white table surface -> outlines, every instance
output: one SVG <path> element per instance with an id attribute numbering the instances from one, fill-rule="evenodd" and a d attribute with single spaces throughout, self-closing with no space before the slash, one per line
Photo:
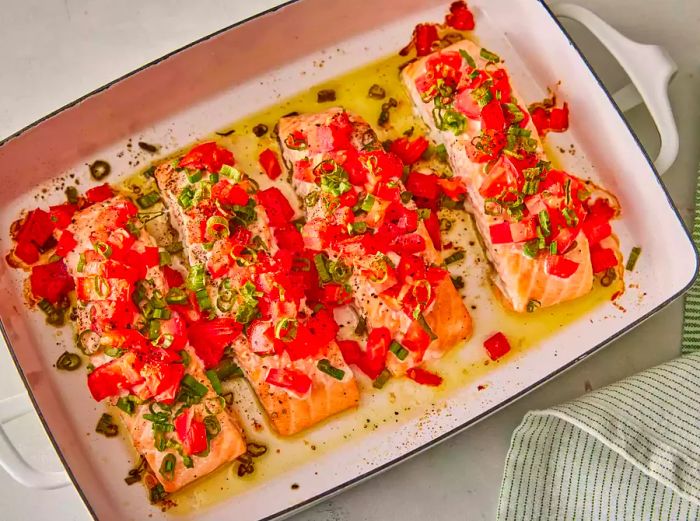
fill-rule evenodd
<path id="1" fill-rule="evenodd" d="M 190 1 L 180 0 L 119 1 L 95 0 L 0 0 L 0 137 L 7 136 L 42 116 L 113 79 L 191 41 L 276 4 L 276 0 L 241 1 L 211 0 Z M 682 305 L 678 301 L 617 342 L 512 405 L 430 451 L 301 514 L 293 519 L 320 521 L 392 519 L 413 520 L 494 519 L 502 471 L 511 434 L 527 410 L 543 408 L 581 395 L 588 384 L 594 389 L 676 356 L 679 352 Z M 665 46 L 680 67 L 671 87 L 671 97 L 680 129 L 681 147 L 679 159 L 663 178 L 687 223 L 692 215 L 694 185 L 700 153 L 700 77 L 700 2 L 657 0 L 575 0 L 593 10 L 632 39 Z M 12 520 L 67 519 L 86 520 L 90 517 L 72 486 L 48 492 L 22 488 L 0 469 L 0 517 Z M 8 433 L 31 462 L 48 471 L 61 466 L 37 418 L 32 413 L 8 424 Z M 624 85 L 624 76 L 596 43 L 574 26 L 574 36 L 611 89 Z M 0 347 L 0 398 L 24 391 L 5 346 Z M 656 135 L 645 109 L 635 109 L 627 116 L 644 143 L 656 150 Z"/>

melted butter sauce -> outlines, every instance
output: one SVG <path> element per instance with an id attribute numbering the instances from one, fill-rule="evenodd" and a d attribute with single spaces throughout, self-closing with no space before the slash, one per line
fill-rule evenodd
<path id="1" fill-rule="evenodd" d="M 375 390 L 368 379 L 360 374 L 361 402 L 357 410 L 344 412 L 296 436 L 281 438 L 272 432 L 253 393 L 243 380 L 225 383 L 226 390 L 235 391 L 237 409 L 248 439 L 268 446 L 268 453 L 255 460 L 255 473 L 241 478 L 236 475 L 237 464 L 227 466 L 173 496 L 176 505 L 169 511 L 173 513 L 190 513 L 260 486 L 273 477 L 288 473 L 289 485 L 295 483 L 294 469 L 310 460 L 368 432 L 382 430 L 440 409 L 452 395 L 466 387 L 477 389 L 488 386 L 489 370 L 496 364 L 516 363 L 518 356 L 560 328 L 581 319 L 594 308 L 609 304 L 611 296 L 622 287 L 620 281 L 605 289 L 596 282 L 592 293 L 575 301 L 525 314 L 508 311 L 498 302 L 489 282 L 490 269 L 468 214 L 463 211 L 443 210 L 440 215 L 453 221 L 452 229 L 443 235 L 444 243 L 453 243 L 453 249 L 444 250 L 445 257 L 457 249 L 467 251 L 465 259 L 449 267 L 453 275 L 463 277 L 465 286 L 460 292 L 473 317 L 474 333 L 470 341 L 454 349 L 442 359 L 428 363 L 428 368 L 443 376 L 443 384 L 437 388 L 420 386 L 405 378 L 390 380 L 382 390 Z M 397 137 L 413 127 L 415 136 L 426 133 L 422 123 L 413 115 L 411 103 L 399 79 L 399 67 L 407 58 L 395 55 L 324 83 L 220 130 L 222 134 L 232 132 L 226 136 L 215 134 L 207 137 L 234 151 L 238 168 L 265 185 L 269 184 L 257 163 L 258 152 L 269 147 L 278 151 L 274 128 L 279 118 L 291 112 L 316 112 L 340 105 L 366 119 L 378 133 L 380 140 Z M 481 343 L 495 331 L 502 331 L 511 341 L 512 351 L 498 362 L 490 362 Z M 140 173 L 128 178 L 122 186 L 129 192 L 135 186 L 149 192 L 154 184 Z M 384 129 L 377 126 L 381 105 L 393 97 L 399 105 L 391 109 L 389 125 Z M 336 102 L 318 103 L 316 96 L 320 89 L 335 89 Z M 366 95 L 373 84 L 379 84 L 387 94 L 383 100 L 372 99 Z M 260 139 L 251 130 L 258 124 L 265 124 L 269 131 Z M 446 167 L 438 163 L 429 166 L 444 172 Z M 281 188 L 285 185 L 283 176 L 274 183 Z M 550 157 L 556 166 L 556 157 L 549 149 Z M 148 210 L 159 211 L 159 205 Z"/>

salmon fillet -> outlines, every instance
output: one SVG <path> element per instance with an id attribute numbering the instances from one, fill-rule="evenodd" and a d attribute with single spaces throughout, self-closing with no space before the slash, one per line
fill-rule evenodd
<path id="1" fill-rule="evenodd" d="M 526 106 L 511 84 L 507 71 L 492 54 L 470 41 L 463 40 L 435 53 L 418 59 L 403 69 L 401 77 L 413 101 L 415 110 L 430 130 L 432 139 L 445 146 L 454 174 L 467 188 L 468 209 L 472 212 L 486 248 L 487 255 L 495 269 L 494 284 L 508 307 L 520 312 L 553 305 L 585 295 L 592 290 L 595 268 L 606 258 L 604 265 L 621 279 L 623 272 L 617 238 L 608 230 L 604 240 L 596 235 L 591 219 L 595 212 L 605 213 L 608 219 L 619 216 L 620 206 L 615 196 L 593 183 L 550 168 L 537 130 L 528 116 Z M 537 232 L 542 209 L 553 219 L 558 215 L 560 223 L 547 235 L 543 224 Z M 518 195 L 526 200 L 520 202 L 520 215 L 506 216 L 506 201 L 512 204 Z M 503 222 L 508 223 L 513 240 L 495 238 Z M 524 172 L 537 180 L 540 192 L 529 185 L 526 193 Z M 563 198 L 571 199 L 571 191 L 563 195 L 564 190 L 575 191 L 582 202 L 561 202 Z M 506 156 L 502 150 L 514 147 L 526 147 Z M 541 192 L 543 183 L 560 191 Z M 456 117 L 457 123 L 446 123 L 445 114 Z M 560 186 L 550 181 L 556 174 L 562 179 Z M 445 107 L 436 106 L 437 99 L 449 101 Z M 552 247 L 550 242 L 557 242 L 558 251 L 544 249 Z M 509 189 L 517 185 L 518 189 L 510 193 L 496 191 Z M 566 268 L 564 273 L 555 269 L 554 264 Z M 504 91 L 511 99 L 498 99 Z M 437 80 L 443 85 L 439 95 Z M 592 257 L 599 260 L 594 267 Z M 595 236 L 595 245 L 588 239 Z M 611 266 L 612 262 L 616 257 L 617 265 Z"/>
<path id="2" fill-rule="evenodd" d="M 310 249 L 326 252 L 333 262 L 343 261 L 353 268 L 349 279 L 355 308 L 365 317 L 370 330 L 385 327 L 397 342 L 412 345 L 405 339 L 415 333 L 416 318 L 405 311 L 396 295 L 385 293 L 393 280 L 377 282 L 374 267 L 387 258 L 396 266 L 401 262 L 401 254 L 389 249 L 389 244 L 379 244 L 376 252 L 368 250 L 362 242 L 376 228 L 381 230 L 388 210 L 416 214 L 417 208 L 413 201 L 392 201 L 383 193 L 379 195 L 383 181 L 370 170 L 381 169 L 379 161 L 398 161 L 398 174 L 402 166 L 395 156 L 384 153 L 372 128 L 364 120 L 338 107 L 320 113 L 296 115 L 282 118 L 279 123 L 280 146 L 296 192 L 305 203 L 306 224 L 303 231 L 305 243 Z M 432 284 L 429 304 L 420 310 L 433 335 L 427 347 L 409 350 L 403 361 L 392 352 L 387 354 L 386 363 L 392 374 L 399 375 L 426 360 L 438 358 L 460 342 L 470 337 L 472 330 L 471 317 L 449 278 L 443 270 L 444 279 Z M 327 181 L 316 173 L 326 165 L 341 165 L 340 171 L 353 171 L 348 178 L 348 190 L 343 196 L 374 198 L 370 209 L 365 215 L 351 216 L 343 207 L 333 211 L 333 197 L 324 186 Z M 421 238 L 425 245 L 416 255 L 423 266 L 439 268 L 443 265 L 442 257 L 435 248 L 423 221 L 418 219 L 413 233 Z M 324 226 L 337 226 L 338 222 L 353 229 L 361 222 L 360 232 L 330 245 L 318 240 Z M 406 189 L 398 176 L 391 180 L 393 189 L 403 194 Z M 294 136 L 303 137 L 307 144 L 300 147 L 294 143 Z"/>
<path id="3" fill-rule="evenodd" d="M 77 287 L 76 326 L 81 345 L 95 368 L 87 380 L 94 397 L 107 383 L 91 379 L 105 367 L 123 361 L 122 367 L 133 376 L 141 376 L 135 384 L 108 398 L 112 404 L 129 395 L 133 398 L 131 412 L 120 407 L 120 416 L 136 449 L 145 459 L 166 492 L 173 492 L 235 459 L 246 451 L 246 443 L 234 415 L 227 412 L 221 398 L 214 392 L 197 355 L 189 345 L 178 314 L 171 310 L 169 318 L 161 322 L 161 331 L 171 331 L 172 340 L 163 351 L 183 349 L 189 361 L 172 352 L 168 354 L 174 358 L 172 365 L 184 365 L 184 370 L 175 370 L 175 376 L 189 375 L 207 390 L 196 403 L 188 404 L 187 409 L 193 418 L 209 418 L 209 422 L 218 425 L 218 432 L 208 441 L 209 451 L 204 455 L 187 455 L 183 450 L 183 442 L 173 430 L 177 415 L 176 410 L 186 406 L 173 395 L 166 396 L 160 383 L 156 381 L 158 395 L 154 397 L 151 372 L 162 366 L 148 362 L 149 356 L 144 350 L 155 347 L 135 330 L 144 326 L 145 316 L 131 303 L 136 281 L 117 278 L 117 274 L 130 278 L 136 270 L 143 269 L 142 279 L 150 281 L 145 287 L 145 298 L 167 295 L 169 289 L 167 281 L 157 261 L 158 251 L 155 240 L 142 228 L 134 235 L 126 230 L 127 222 L 135 218 L 136 209 L 131 202 L 119 196 L 77 211 L 65 232 L 71 234 L 77 245 L 65 256 L 66 266 Z M 165 431 L 156 435 L 153 415 L 160 412 Z M 130 255 L 145 255 L 149 253 L 155 262 L 137 260 L 131 264 Z M 155 404 L 157 399 L 172 404 L 165 408 Z M 117 349 L 117 353 L 107 353 L 107 346 Z M 130 264 L 125 272 L 121 267 L 122 261 Z M 165 459 L 169 460 L 167 472 L 163 465 Z M 139 369 L 137 363 L 137 359 L 145 364 Z M 179 379 L 171 384 L 179 386 Z M 87 289 L 82 285 L 87 278 Z M 99 296 L 93 293 L 99 287 Z M 138 348 L 130 342 L 139 342 Z"/>
<path id="4" fill-rule="evenodd" d="M 279 236 L 289 237 L 298 232 L 288 222 L 271 224 L 264 202 L 271 204 L 265 197 L 269 196 L 280 202 L 278 191 L 259 191 L 255 184 L 237 171 L 229 178 L 222 176 L 218 187 L 212 189 L 212 198 L 201 201 L 186 210 L 181 203 L 182 195 L 192 185 L 185 170 L 168 163 L 158 167 L 155 176 L 173 223 L 179 231 L 191 266 L 204 266 L 206 290 L 213 305 L 210 312 L 216 316 L 234 318 L 245 325 L 245 334 L 232 344 L 237 362 L 254 390 L 275 430 L 282 435 L 292 435 L 346 409 L 356 406 L 359 400 L 359 392 L 352 372 L 343 360 L 334 335 L 324 335 L 324 342 L 303 344 L 303 337 L 322 324 L 334 327 L 327 314 L 315 313 L 306 304 L 306 295 L 298 293 L 310 261 L 296 265 L 294 259 L 304 257 L 304 251 L 288 251 L 288 245 L 279 245 Z M 223 216 L 234 192 L 249 209 L 245 223 L 229 215 L 230 235 L 218 238 L 206 238 L 206 224 L 214 216 Z M 220 306 L 222 291 L 235 295 L 230 304 Z M 328 364 L 336 370 L 335 377 L 320 369 L 319 363 Z M 227 192 L 220 192 L 221 182 Z M 230 289 L 222 289 L 226 283 Z"/>

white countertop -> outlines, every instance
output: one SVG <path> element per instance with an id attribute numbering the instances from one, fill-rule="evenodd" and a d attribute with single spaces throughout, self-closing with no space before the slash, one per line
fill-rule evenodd
<path id="1" fill-rule="evenodd" d="M 281 2 L 272 0 L 250 2 L 219 0 L 150 0 L 146 2 L 111 2 L 96 0 L 3 0 L 0 36 L 0 137 L 4 137 L 103 84 L 189 42 Z M 679 353 L 682 303 L 676 302 L 617 342 L 512 405 L 439 446 L 294 518 L 313 521 L 395 519 L 411 520 L 436 519 L 494 519 L 502 471 L 511 434 L 527 410 L 542 408 L 582 395 L 588 385 L 597 388 L 674 357 Z M 665 46 L 680 68 L 670 88 L 680 132 L 681 155 L 663 179 L 687 223 L 692 215 L 694 186 L 700 154 L 700 52 L 700 2 L 653 0 L 578 0 L 634 40 Z M 0 502 L 3 518 L 12 520 L 67 519 L 86 520 L 90 517 L 73 487 L 49 491 L 26 490 L 0 469 Z M 32 413 L 10 423 L 6 431 L 32 463 L 47 471 L 61 466 L 37 418 Z M 608 86 L 614 89 L 624 85 L 624 75 L 581 30 L 573 34 Z M 0 348 L 0 399 L 24 391 L 6 348 Z M 656 135 L 646 110 L 638 107 L 627 116 L 644 143 L 657 150 Z"/>

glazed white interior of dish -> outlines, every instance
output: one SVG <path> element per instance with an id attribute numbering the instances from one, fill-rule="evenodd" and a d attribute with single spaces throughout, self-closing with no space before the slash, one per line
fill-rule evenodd
<path id="1" fill-rule="evenodd" d="M 628 289 L 615 306 L 604 303 L 585 316 L 559 327 L 543 342 L 490 367 L 479 382 L 488 386 L 480 392 L 472 380 L 454 392 L 437 394 L 420 389 L 415 392 L 417 412 L 398 422 L 387 422 L 301 459 L 291 468 L 240 487 L 239 492 L 197 512 L 198 519 L 258 519 L 284 512 L 344 486 L 475 421 L 606 343 L 666 303 L 688 285 L 697 269 L 694 249 L 648 161 L 593 75 L 541 4 L 535 0 L 472 0 L 479 42 L 504 58 L 517 87 L 528 103 L 545 98 L 547 89 L 561 81 L 557 94 L 570 104 L 572 125 L 568 133 L 548 137 L 553 148 L 575 146 L 576 154 L 560 154 L 560 162 L 571 172 L 598 181 L 620 196 L 624 217 L 614 225 L 626 255 L 634 245 L 643 248 L 635 273 L 627 273 Z M 442 20 L 449 1 L 387 0 L 379 10 L 371 0 L 339 1 L 303 0 L 229 30 L 148 67 L 48 119 L 0 147 L 0 169 L 4 178 L 0 194 L 0 249 L 4 255 L 9 248 L 8 229 L 21 210 L 64 200 L 60 179 L 72 173 L 85 180 L 86 165 L 98 158 L 110 161 L 113 171 L 126 175 L 153 158 L 135 146 L 123 154 L 127 140 L 159 143 L 162 156 L 290 95 L 395 52 L 406 44 L 416 23 Z M 74 342 L 69 329 L 59 332 L 45 325 L 42 315 L 25 310 L 20 273 L 3 263 L 0 268 L 0 316 L 13 351 L 52 436 L 95 515 L 101 519 L 143 519 L 169 516 L 148 504 L 143 488 L 122 483 L 134 457 L 129 446 L 94 434 L 95 423 L 103 407 L 93 402 L 86 389 L 84 372 L 58 373 L 52 366 L 59 353 Z M 473 338 L 457 357 L 465 363 L 483 358 L 480 345 L 489 331 L 488 317 L 496 305 L 489 290 L 469 279 L 469 299 L 479 302 Z M 301 436 L 311 443 L 331 440 L 364 420 L 364 413 L 382 405 L 364 398 L 359 413 L 344 415 Z M 409 388 L 397 383 L 397 391 Z"/>

